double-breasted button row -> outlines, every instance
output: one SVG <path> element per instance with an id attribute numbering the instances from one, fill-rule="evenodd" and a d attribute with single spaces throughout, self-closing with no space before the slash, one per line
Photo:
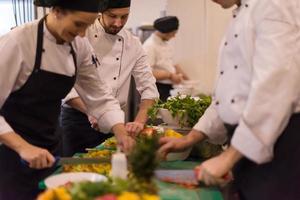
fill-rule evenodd
<path id="1" fill-rule="evenodd" d="M 221 72 L 220 70 L 220 75 L 223 75 L 224 74 L 224 70 L 222 70 Z M 234 69 L 238 69 L 238 65 L 234 65 Z"/>
<path id="2" fill-rule="evenodd" d="M 235 103 L 235 99 L 231 99 L 230 101 L 233 105 Z M 220 101 L 217 100 L 215 103 L 215 105 L 220 105 Z"/>

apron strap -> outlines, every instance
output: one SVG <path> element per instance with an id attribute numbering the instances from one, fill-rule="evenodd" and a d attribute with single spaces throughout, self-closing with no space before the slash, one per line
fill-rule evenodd
<path id="1" fill-rule="evenodd" d="M 36 49 L 36 55 L 34 67 L 34 70 L 36 70 L 40 69 L 41 63 L 42 54 L 43 50 L 43 35 L 44 27 L 44 23 L 43 23 L 46 17 L 46 16 L 44 17 L 39 21 L 38 26 L 37 44 Z"/>
<path id="2" fill-rule="evenodd" d="M 72 55 L 75 67 L 75 77 L 77 74 L 77 57 L 73 47 L 71 43 L 69 43 L 71 49 L 70 52 Z"/>

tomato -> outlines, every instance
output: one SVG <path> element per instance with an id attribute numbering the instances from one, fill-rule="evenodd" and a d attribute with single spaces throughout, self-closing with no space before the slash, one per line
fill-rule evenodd
<path id="1" fill-rule="evenodd" d="M 93 200 L 117 200 L 117 196 L 113 194 L 108 194 L 98 197 L 97 197 Z"/>
<path id="2" fill-rule="evenodd" d="M 147 127 L 143 129 L 140 134 L 147 136 L 154 136 L 152 135 L 156 134 L 156 130 L 155 129 L 150 127 Z"/>

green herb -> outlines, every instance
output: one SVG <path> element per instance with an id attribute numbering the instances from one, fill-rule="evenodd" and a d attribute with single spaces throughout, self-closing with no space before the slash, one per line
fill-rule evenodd
<path id="1" fill-rule="evenodd" d="M 189 96 L 183 97 L 179 95 L 177 96 L 169 99 L 165 102 L 160 101 L 162 100 L 157 100 L 153 106 L 148 110 L 148 114 L 149 118 L 153 121 L 157 118 L 157 115 L 160 108 L 163 108 L 169 110 L 171 114 L 174 118 L 177 116 L 179 120 L 179 124 L 181 127 L 186 126 L 186 122 L 188 127 L 192 127 L 197 123 L 199 119 L 204 113 L 207 108 L 211 103 L 212 100 L 210 96 L 203 95 L 199 95 L 200 99 L 197 100 L 188 95 Z M 187 123 L 186 121 L 185 123 L 185 118 L 187 118 Z"/>

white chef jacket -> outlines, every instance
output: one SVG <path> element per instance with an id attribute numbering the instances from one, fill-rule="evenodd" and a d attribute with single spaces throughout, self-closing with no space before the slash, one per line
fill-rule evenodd
<path id="1" fill-rule="evenodd" d="M 72 45 L 77 56 L 77 76 L 75 88 L 82 98 L 89 110 L 99 121 L 100 128 L 104 132 L 110 131 L 111 127 L 118 123 L 124 123 L 124 114 L 119 105 L 117 100 L 111 95 L 110 90 L 101 78 L 95 73 L 97 69 L 92 61 L 92 48 L 86 38 L 76 37 L 72 43 Z M 10 94 L 23 86 L 31 74 L 34 66 L 37 38 L 37 30 L 38 20 L 13 29 L 13 30 L 7 34 L 0 37 L 0 52 L 1 56 L 0 65 L 0 108 Z M 41 69 L 52 72 L 69 76 L 75 75 L 75 68 L 73 58 L 70 52 L 70 48 L 69 44 L 57 44 L 55 39 L 44 24 L 44 42 L 43 47 L 45 51 L 42 56 Z M 2 116 L 0 116 L 0 134 L 6 133 L 12 131 L 12 129 Z"/>
<path id="2" fill-rule="evenodd" d="M 204 132 L 212 141 L 223 143 L 226 138 L 226 131 L 223 123 L 234 124 L 238 124 L 231 141 L 231 145 L 248 158 L 257 163 L 264 163 L 270 161 L 273 156 L 274 144 L 283 131 L 287 124 L 291 115 L 300 111 L 299 89 L 300 83 L 300 63 L 299 61 L 300 53 L 299 49 L 300 45 L 300 31 L 296 21 L 296 16 L 299 11 L 299 0 L 291 0 L 287 1 L 277 0 L 242 0 L 242 5 L 233 12 L 233 18 L 226 33 L 220 48 L 218 64 L 219 69 L 219 73 L 212 104 L 207 110 L 203 116 L 195 126 L 194 129 Z"/>
<path id="3" fill-rule="evenodd" d="M 107 34 L 98 19 L 87 31 L 87 37 L 95 51 L 101 66 L 97 68 L 99 75 L 107 84 L 111 86 L 113 94 L 119 101 L 122 108 L 125 108 L 127 102 L 129 91 L 131 75 L 134 77 L 137 89 L 142 99 L 158 99 L 159 95 L 155 83 L 156 81 L 152 73 L 151 67 L 149 66 L 146 55 L 138 38 L 131 33 L 127 29 L 122 29 L 117 35 Z M 72 90 L 65 100 L 76 97 L 76 93 Z"/>
<path id="4" fill-rule="evenodd" d="M 163 70 L 167 71 L 171 73 L 176 73 L 176 70 L 175 65 L 173 61 L 173 52 L 171 47 L 167 41 L 164 41 L 154 33 L 152 33 L 150 37 L 144 42 L 143 47 L 147 54 L 149 59 L 150 66 L 155 70 Z M 157 82 L 167 84 L 172 84 L 171 80 L 157 80 Z"/>

